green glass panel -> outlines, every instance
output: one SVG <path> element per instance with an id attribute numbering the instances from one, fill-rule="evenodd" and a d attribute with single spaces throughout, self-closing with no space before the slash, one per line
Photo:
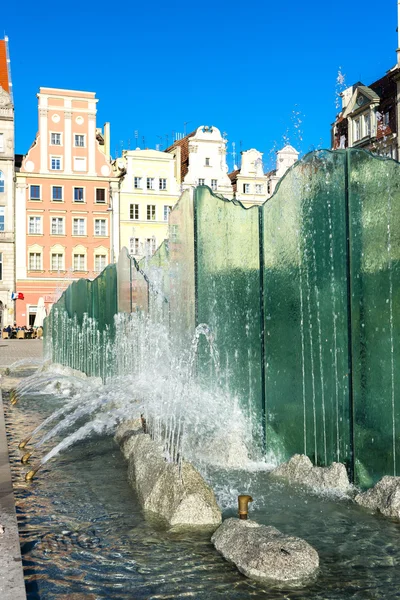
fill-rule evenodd
<path id="1" fill-rule="evenodd" d="M 239 400 L 247 415 L 252 418 L 256 430 L 262 419 L 261 340 L 259 253 L 259 212 L 257 207 L 246 209 L 241 204 L 221 198 L 213 194 L 209 188 L 202 186 L 195 190 L 196 276 L 197 324 L 206 323 L 211 330 L 215 345 L 219 353 L 221 385 Z M 218 377 L 205 340 L 201 338 L 198 370 L 210 384 Z"/>
<path id="2" fill-rule="evenodd" d="M 118 312 L 132 312 L 131 280 L 131 260 L 128 253 L 128 251 L 125 247 L 120 250 L 117 266 L 118 296 Z"/>
<path id="3" fill-rule="evenodd" d="M 131 279 L 132 301 L 132 306 L 134 311 L 140 311 L 148 314 L 149 306 L 149 292 L 147 276 L 144 271 L 142 265 L 142 260 L 140 264 L 133 258 L 131 264 Z"/>
<path id="4" fill-rule="evenodd" d="M 169 274 L 169 297 L 170 325 L 171 337 L 175 346 L 182 350 L 187 349 L 190 345 L 195 327 L 195 296 L 194 273 L 194 222 L 192 190 L 186 190 L 181 196 L 174 208 L 169 215 L 169 259 L 170 263 Z"/>
<path id="5" fill-rule="evenodd" d="M 306 156 L 287 173 L 273 196 L 262 208 L 263 235 L 265 343 L 265 393 L 267 428 L 267 448 L 279 440 L 281 452 L 287 457 L 297 453 L 306 453 L 315 464 L 330 464 L 333 460 L 349 463 L 351 450 L 349 440 L 348 357 L 347 319 L 345 177 L 345 153 L 321 151 Z"/>
<path id="6" fill-rule="evenodd" d="M 144 264 L 144 269 L 149 279 L 149 313 L 152 319 L 156 323 L 163 323 L 168 329 L 169 325 L 169 257 L 168 242 L 164 241 L 156 251 L 155 254 L 147 259 Z"/>
<path id="7" fill-rule="evenodd" d="M 367 481 L 375 481 L 384 475 L 400 475 L 400 164 L 392 160 L 374 157 L 363 150 L 349 150 L 349 193 L 351 240 L 351 285 L 354 409 L 354 426 L 356 469 L 357 481 L 362 485 L 362 473 L 367 474 Z"/>

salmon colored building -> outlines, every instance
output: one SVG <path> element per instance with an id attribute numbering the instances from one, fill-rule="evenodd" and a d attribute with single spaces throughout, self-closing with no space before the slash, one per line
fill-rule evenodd
<path id="1" fill-rule="evenodd" d="M 94 93 L 41 87 L 38 95 L 39 105 L 39 129 L 36 138 L 28 152 L 23 158 L 21 166 L 16 175 L 16 289 L 25 297 L 16 301 L 16 320 L 19 325 L 33 324 L 39 300 L 43 298 L 47 312 L 72 280 L 82 278 L 93 278 L 110 262 L 114 260 L 114 249 L 119 247 L 119 198 L 118 179 L 113 174 L 110 159 L 110 128 L 107 122 L 103 130 L 96 128 L 97 100 Z"/>

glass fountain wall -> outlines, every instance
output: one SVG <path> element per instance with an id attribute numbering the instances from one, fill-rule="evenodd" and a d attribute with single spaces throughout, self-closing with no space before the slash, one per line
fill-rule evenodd
<path id="1" fill-rule="evenodd" d="M 210 344 L 199 340 L 196 375 L 209 387 L 222 387 L 237 400 L 253 423 L 253 431 L 260 448 L 277 453 L 283 460 L 296 453 L 305 453 L 319 466 L 343 461 L 357 484 L 369 485 L 384 475 L 400 475 L 400 212 L 400 168 L 397 162 L 372 156 L 363 150 L 315 151 L 293 166 L 281 181 L 273 197 L 263 205 L 246 208 L 237 201 L 224 199 L 203 186 L 184 192 L 169 218 L 169 240 L 164 242 L 154 255 L 138 262 L 122 250 L 117 265 L 111 265 L 93 281 L 80 280 L 72 284 L 53 307 L 45 326 L 46 341 L 51 359 L 105 379 L 121 372 L 123 360 L 113 349 L 117 313 L 138 313 L 169 330 L 174 347 L 182 352 L 189 348 L 197 325 L 204 324 L 213 341 L 214 355 L 210 356 Z"/>

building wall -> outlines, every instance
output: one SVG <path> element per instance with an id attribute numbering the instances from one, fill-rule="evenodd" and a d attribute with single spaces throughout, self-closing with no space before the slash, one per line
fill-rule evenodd
<path id="1" fill-rule="evenodd" d="M 264 174 L 262 158 L 263 154 L 255 149 L 251 149 L 241 153 L 241 167 L 236 179 L 236 198 L 246 205 L 262 204 L 267 199 L 267 176 Z"/>
<path id="2" fill-rule="evenodd" d="M 11 294 L 14 290 L 15 283 L 14 240 L 14 109 L 10 94 L 0 86 L 0 187 L 0 260 L 1 264 L 0 285 L 0 328 L 14 321 L 14 303 L 11 299 Z"/>
<path id="3" fill-rule="evenodd" d="M 168 237 L 168 207 L 173 207 L 179 198 L 180 188 L 175 175 L 176 170 L 175 157 L 171 154 L 154 150 L 138 150 L 124 151 L 122 159 L 116 160 L 116 168 L 123 172 L 120 184 L 120 247 L 127 247 L 131 255 L 137 258 L 150 254 Z"/>
<path id="4" fill-rule="evenodd" d="M 97 100 L 94 93 L 40 88 L 39 99 L 39 131 L 34 143 L 23 160 L 21 168 L 16 177 L 16 265 L 17 291 L 24 294 L 25 300 L 17 300 L 17 324 L 27 324 L 40 297 L 44 297 L 47 310 L 72 280 L 83 277 L 92 278 L 113 259 L 112 243 L 120 243 L 115 237 L 113 207 L 118 213 L 118 180 L 113 175 L 109 158 L 102 150 L 103 139 L 96 127 L 96 108 Z"/>

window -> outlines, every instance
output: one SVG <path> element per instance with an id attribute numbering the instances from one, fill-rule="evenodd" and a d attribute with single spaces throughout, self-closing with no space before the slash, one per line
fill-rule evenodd
<path id="1" fill-rule="evenodd" d="M 156 206 L 154 205 L 147 205 L 147 220 L 155 220 L 156 218 Z"/>
<path id="2" fill-rule="evenodd" d="M 258 194 L 262 194 L 263 192 L 263 187 L 265 187 L 261 184 L 255 184 L 255 193 Z"/>
<path id="3" fill-rule="evenodd" d="M 139 205 L 137 204 L 130 204 L 130 219 L 133 220 L 138 220 L 139 218 Z"/>
<path id="4" fill-rule="evenodd" d="M 214 191 L 218 190 L 217 189 L 217 180 L 215 179 L 211 179 L 211 189 Z"/>
<path id="5" fill-rule="evenodd" d="M 370 115 L 368 112 L 365 116 L 364 114 L 364 135 L 366 136 L 370 136 L 371 134 L 371 124 Z"/>
<path id="6" fill-rule="evenodd" d="M 0 231 L 5 231 L 5 207 L 0 207 Z"/>
<path id="7" fill-rule="evenodd" d="M 131 237 L 130 240 L 130 254 L 133 255 L 139 255 L 139 247 L 140 249 L 139 242 L 139 238 Z"/>
<path id="8" fill-rule="evenodd" d="M 205 185 L 205 179 L 199 178 L 198 183 L 199 186 L 201 186 Z"/>
<path id="9" fill-rule="evenodd" d="M 74 254 L 73 257 L 73 270 L 76 271 L 85 271 L 85 255 L 83 254 Z"/>
<path id="10" fill-rule="evenodd" d="M 271 185 L 271 181 L 268 181 L 267 188 L 267 193 L 270 194 L 271 194 L 272 187 Z"/>
<path id="11" fill-rule="evenodd" d="M 73 221 L 73 235 L 77 236 L 78 235 L 83 236 L 81 235 L 86 235 L 86 226 L 85 219 L 83 218 L 74 218 Z"/>
<path id="12" fill-rule="evenodd" d="M 250 184 L 246 183 L 244 184 L 243 185 L 243 193 L 245 194 L 249 194 L 250 192 Z"/>
<path id="13" fill-rule="evenodd" d="M 2 276 L 3 264 L 3 255 L 4 254 L 0 253 L 0 280 L 4 279 L 3 278 Z"/>
<path id="14" fill-rule="evenodd" d="M 40 200 L 41 196 L 40 195 L 40 186 L 38 185 L 30 185 L 30 200 Z"/>
<path id="15" fill-rule="evenodd" d="M 142 187 L 142 178 L 140 177 L 134 177 L 134 188 L 137 189 L 141 189 Z"/>
<path id="16" fill-rule="evenodd" d="M 353 125 L 353 133 L 354 141 L 358 141 L 360 138 L 360 119 L 355 119 Z"/>
<path id="17" fill-rule="evenodd" d="M 159 181 L 159 190 L 166 190 L 167 188 L 167 179 L 165 178 L 160 178 Z"/>
<path id="18" fill-rule="evenodd" d="M 106 219 L 95 219 L 95 226 L 94 235 L 97 236 L 106 236 L 107 234 L 107 226 Z"/>
<path id="19" fill-rule="evenodd" d="M 74 139 L 74 143 L 75 147 L 85 147 L 85 135 L 75 134 Z"/>
<path id="20" fill-rule="evenodd" d="M 156 237 L 146 238 L 146 255 L 153 255 L 156 249 Z"/>
<path id="21" fill-rule="evenodd" d="M 74 201 L 77 202 L 84 202 L 84 188 L 80 187 L 75 187 L 74 190 Z"/>
<path id="22" fill-rule="evenodd" d="M 164 221 L 168 221 L 169 213 L 171 212 L 172 208 L 172 206 L 166 205 L 164 205 L 164 212 L 163 210 Z"/>
<path id="23" fill-rule="evenodd" d="M 205 158 L 205 166 L 210 166 L 210 158 Z"/>
<path id="24" fill-rule="evenodd" d="M 63 188 L 60 186 L 53 186 L 52 189 L 52 200 L 54 201 L 58 201 L 58 202 L 63 200 Z"/>
<path id="25" fill-rule="evenodd" d="M 4 152 L 4 134 L 2 133 L 0 133 L 0 152 Z"/>
<path id="26" fill-rule="evenodd" d="M 0 172 L 0 193 L 3 193 L 5 190 L 5 183 L 4 176 L 1 170 Z"/>
<path id="27" fill-rule="evenodd" d="M 51 270 L 54 271 L 59 271 L 64 270 L 64 255 L 61 253 L 52 253 L 51 256 Z"/>
<path id="28" fill-rule="evenodd" d="M 51 234 L 54 235 L 63 235 L 64 233 L 64 218 L 60 217 L 52 217 L 51 220 Z"/>
<path id="29" fill-rule="evenodd" d="M 383 124 L 386 126 L 390 125 L 389 124 L 390 116 L 390 112 L 388 111 L 384 113 L 383 118 Z"/>
<path id="30" fill-rule="evenodd" d="M 61 146 L 61 134 L 59 133 L 51 133 L 51 145 L 54 145 Z"/>
<path id="31" fill-rule="evenodd" d="M 86 171 L 86 158 L 76 157 L 74 157 L 74 171 L 78 171 L 83 172 L 81 171 Z"/>
<path id="32" fill-rule="evenodd" d="M 153 190 L 154 188 L 154 178 L 147 178 L 147 189 L 149 190 Z"/>
<path id="33" fill-rule="evenodd" d="M 37 216 L 30 216 L 28 222 L 28 233 L 31 234 L 41 234 L 42 232 L 41 217 Z"/>
<path id="34" fill-rule="evenodd" d="M 99 272 L 103 270 L 106 266 L 107 261 L 106 260 L 106 256 L 104 255 L 95 255 L 95 271 Z"/>
<path id="35" fill-rule="evenodd" d="M 61 170 L 61 157 L 51 157 L 51 170 Z"/>
<path id="36" fill-rule="evenodd" d="M 28 266 L 29 270 L 41 270 L 42 268 L 42 255 L 41 253 L 33 252 L 34 253 L 29 253 L 29 257 Z"/>
<path id="37" fill-rule="evenodd" d="M 96 203 L 105 203 L 106 201 L 106 192 L 105 188 L 96 188 Z"/>

